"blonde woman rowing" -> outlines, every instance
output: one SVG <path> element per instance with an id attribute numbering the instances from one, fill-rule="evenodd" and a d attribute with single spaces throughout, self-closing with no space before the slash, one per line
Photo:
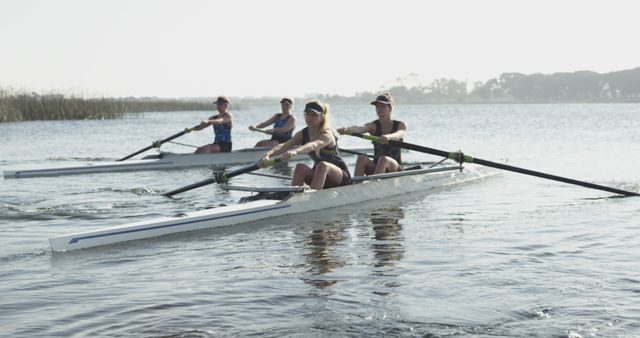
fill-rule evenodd
<path id="1" fill-rule="evenodd" d="M 262 159 L 258 162 L 259 166 L 264 167 L 264 161 L 270 158 L 281 154 L 285 161 L 299 154 L 307 154 L 315 161 L 312 168 L 304 164 L 296 164 L 291 182 L 291 186 L 301 186 L 306 183 L 313 189 L 317 190 L 351 184 L 351 178 L 347 166 L 340 156 L 336 138 L 329 126 L 329 112 L 327 106 L 317 100 L 306 103 L 304 110 L 304 116 L 307 127 L 297 133 L 287 142 L 277 145 L 263 155 Z"/>

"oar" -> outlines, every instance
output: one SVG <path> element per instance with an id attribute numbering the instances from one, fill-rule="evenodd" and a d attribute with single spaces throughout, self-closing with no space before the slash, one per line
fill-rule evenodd
<path id="1" fill-rule="evenodd" d="M 364 153 L 350 150 L 342 148 L 339 148 L 339 151 L 342 152 L 355 155 L 361 155 L 366 156 L 370 158 L 375 158 L 373 157 L 375 156 Z M 259 132 L 270 135 L 270 133 L 263 129 L 255 128 L 250 130 L 254 131 Z"/>
<path id="2" fill-rule="evenodd" d="M 203 180 L 180 188 L 164 193 L 163 196 L 171 197 L 171 196 L 187 191 L 207 185 L 214 183 L 226 183 L 231 178 L 243 174 L 258 170 L 260 168 L 257 163 L 247 166 L 228 172 L 216 173 L 214 177 Z M 281 161 L 282 161 L 281 157 L 265 161 L 264 162 L 266 166 L 270 166 Z"/>
<path id="3" fill-rule="evenodd" d="M 257 128 L 252 128 L 254 129 L 250 129 L 250 130 L 266 134 L 270 135 L 272 134 L 263 129 Z"/>
<path id="4" fill-rule="evenodd" d="M 281 175 L 269 174 L 255 172 L 251 172 L 246 174 L 252 175 L 266 177 L 272 178 L 281 179 L 291 180 L 293 178 L 290 176 Z"/>
<path id="5" fill-rule="evenodd" d="M 454 160 L 460 163 L 473 163 L 495 168 L 547 179 L 599 190 L 610 192 L 627 196 L 640 196 L 640 194 L 633 192 L 612 188 L 591 183 L 544 173 L 485 160 L 476 158 L 466 155 L 461 152 L 449 152 L 413 144 L 391 140 L 387 143 L 392 146 L 445 157 L 449 159 Z M 350 135 L 376 142 L 379 142 L 379 137 L 373 136 L 367 134 L 351 133 Z"/>
<path id="6" fill-rule="evenodd" d="M 372 155 L 360 152 L 346 149 L 342 148 L 339 148 L 339 151 L 342 152 L 351 154 L 356 155 L 361 155 L 366 156 L 370 158 L 374 158 L 374 156 Z"/>
<path id="7" fill-rule="evenodd" d="M 194 129 L 200 125 L 196 125 L 196 126 L 190 128 L 186 128 L 186 129 L 178 133 L 164 139 L 156 141 L 154 141 L 151 145 L 137 151 L 129 155 L 119 159 L 116 161 L 123 161 L 144 152 L 153 148 L 156 148 L 165 143 L 181 136 L 194 130 L 196 130 Z"/>

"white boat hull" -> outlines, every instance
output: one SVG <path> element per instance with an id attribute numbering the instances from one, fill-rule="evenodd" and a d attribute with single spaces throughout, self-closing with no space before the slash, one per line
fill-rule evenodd
<path id="1" fill-rule="evenodd" d="M 282 200 L 260 200 L 188 213 L 177 217 L 166 217 L 130 223 L 103 229 L 72 234 L 49 239 L 52 250 L 57 251 L 81 249 L 127 241 L 161 236 L 176 233 L 225 226 L 285 215 L 307 212 L 363 202 L 423 190 L 456 184 L 483 177 L 481 173 L 474 169 L 453 170 L 454 166 L 429 170 L 425 173 L 366 181 L 362 183 L 317 191 L 311 190 L 293 194 L 290 198 Z"/>
<path id="2" fill-rule="evenodd" d="M 4 178 L 7 179 L 40 177 L 83 174 L 148 170 L 162 170 L 171 169 L 205 167 L 219 165 L 227 165 L 251 163 L 256 162 L 269 148 L 248 148 L 226 153 L 198 154 L 181 154 L 165 153 L 161 158 L 122 161 L 118 162 L 106 162 L 83 165 L 66 166 L 4 171 Z M 360 148 L 356 149 L 346 149 L 348 150 L 366 153 L 373 150 L 369 148 Z M 303 160 L 307 158 L 306 156 L 298 156 L 291 160 Z M 342 155 L 349 156 L 346 152 Z"/>

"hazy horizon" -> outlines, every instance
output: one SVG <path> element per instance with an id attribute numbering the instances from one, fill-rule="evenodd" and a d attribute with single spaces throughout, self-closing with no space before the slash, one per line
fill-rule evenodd
<path id="1" fill-rule="evenodd" d="M 427 84 L 440 77 L 470 82 L 485 81 L 508 72 L 552 74 L 585 70 L 603 73 L 636 68 L 640 59 L 640 50 L 634 43 L 639 24 L 635 18 L 639 5 L 633 1 L 615 0 L 604 5 L 599 1 L 529 1 L 513 2 L 504 0 L 431 2 L 328 1 L 319 6 L 289 0 L 262 2 L 250 0 L 234 2 L 186 1 L 91 1 L 65 0 L 53 2 L 29 0 L 5 2 L 0 17 L 0 31 L 5 37 L 4 52 L 0 57 L 0 86 L 26 90 L 84 94 L 89 96 L 136 97 L 209 97 L 221 94 L 238 97 L 308 96 L 315 93 L 350 96 L 363 91 L 375 92 L 394 85 Z"/>

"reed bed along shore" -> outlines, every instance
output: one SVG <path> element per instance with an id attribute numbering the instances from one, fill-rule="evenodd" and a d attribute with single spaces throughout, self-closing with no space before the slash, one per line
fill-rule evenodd
<path id="1" fill-rule="evenodd" d="M 0 122 L 7 122 L 37 120 L 93 119 L 109 119 L 120 118 L 124 113 L 140 112 L 207 110 L 213 109 L 210 102 L 189 101 L 170 99 L 142 98 L 86 98 L 75 96 L 66 96 L 54 93 L 46 94 L 31 93 L 0 89 Z"/>

